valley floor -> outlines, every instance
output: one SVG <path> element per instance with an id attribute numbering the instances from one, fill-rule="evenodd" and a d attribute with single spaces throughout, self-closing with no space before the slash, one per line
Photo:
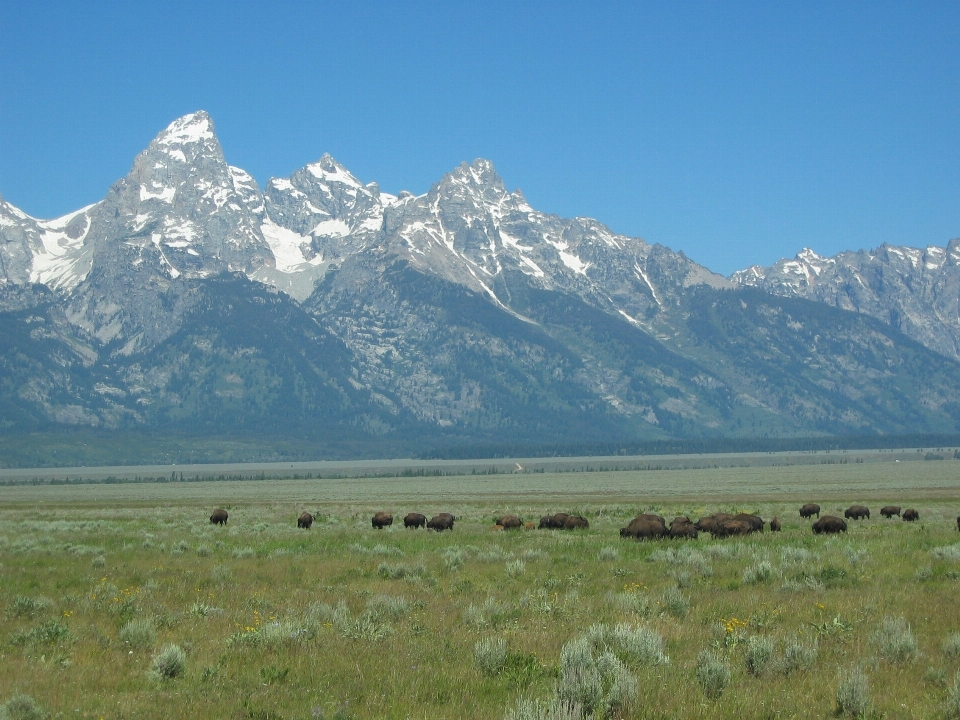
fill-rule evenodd
<path id="1" fill-rule="evenodd" d="M 545 706 L 556 696 L 593 708 L 597 716 L 632 718 L 828 718 L 837 713 L 839 696 L 852 711 L 863 705 L 868 717 L 929 718 L 960 713 L 960 534 L 960 461 L 864 463 L 579 473 L 543 473 L 437 477 L 0 487 L 0 703 L 34 703 L 57 718 L 451 718 L 547 718 Z M 783 519 L 784 529 L 739 539 L 645 542 L 621 540 L 617 531 L 639 512 L 696 517 L 719 510 L 743 510 Z M 873 515 L 837 537 L 815 536 L 796 510 L 809 500 L 834 515 L 855 501 L 869 505 Z M 557 511 L 581 513 L 591 521 L 589 530 L 493 532 L 494 517 L 510 512 L 532 521 Z M 403 530 L 401 518 L 408 511 L 456 514 L 453 532 Z M 878 508 L 889 503 L 918 508 L 921 521 L 882 520 Z M 381 532 L 371 528 L 370 518 L 378 509 L 394 513 L 395 524 Z M 318 516 L 311 530 L 297 530 L 296 517 L 304 509 Z M 221 528 L 207 521 L 216 506 L 229 510 L 229 522 Z"/>

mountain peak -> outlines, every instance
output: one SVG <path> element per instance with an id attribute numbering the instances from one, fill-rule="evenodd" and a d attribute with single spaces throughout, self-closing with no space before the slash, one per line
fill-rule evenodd
<path id="1" fill-rule="evenodd" d="M 213 122 L 208 113 L 202 110 L 185 115 L 172 122 L 156 139 L 157 143 L 163 145 L 182 145 L 208 141 L 216 139 Z"/>
<path id="2" fill-rule="evenodd" d="M 328 153 L 325 153 L 317 162 L 306 165 L 304 169 L 320 181 L 325 183 L 336 182 L 342 183 L 349 186 L 358 188 L 362 186 L 359 180 L 348 171 L 343 165 L 338 162 Z"/>

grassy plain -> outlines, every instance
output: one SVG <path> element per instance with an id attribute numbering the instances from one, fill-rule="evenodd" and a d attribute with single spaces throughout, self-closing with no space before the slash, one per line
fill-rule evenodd
<path id="1" fill-rule="evenodd" d="M 630 472 L 488 475 L 453 477 L 5 487 L 0 495 L 0 704 L 22 692 L 56 718 L 464 718 L 535 717 L 517 704 L 571 692 L 575 646 L 589 650 L 581 676 L 594 674 L 611 715 L 627 718 L 826 718 L 836 715 L 839 679 L 860 668 L 868 685 L 867 718 L 933 718 L 946 716 L 960 663 L 960 543 L 955 518 L 960 512 L 960 461 L 945 461 Z M 620 540 L 617 530 L 638 512 L 653 510 L 667 516 L 744 509 L 784 520 L 784 532 L 738 539 L 643 543 Z M 809 500 L 838 515 L 853 501 L 870 505 L 874 519 L 852 524 L 846 536 L 814 536 L 796 508 Z M 561 511 L 583 513 L 592 524 L 588 531 L 491 532 L 492 518 L 507 511 L 535 521 L 542 513 Z M 400 518 L 408 511 L 456 513 L 458 521 L 450 534 L 403 530 Z M 879 519 L 879 507 L 887 502 L 919 509 L 920 523 Z M 392 511 L 398 523 L 383 532 L 371 529 L 369 519 L 375 509 Z M 296 530 L 295 517 L 304 508 L 319 515 L 311 531 Z M 227 527 L 210 526 L 206 518 L 217 505 L 231 511 Z M 172 654 L 159 666 L 155 660 L 170 643 L 184 650 L 183 672 Z"/>

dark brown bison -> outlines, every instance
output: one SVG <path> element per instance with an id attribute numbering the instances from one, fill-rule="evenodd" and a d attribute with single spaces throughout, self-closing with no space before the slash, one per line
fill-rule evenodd
<path id="1" fill-rule="evenodd" d="M 859 520 L 865 518 L 870 519 L 870 511 L 866 506 L 858 505 L 852 505 L 845 511 L 844 516 L 847 519 L 852 519 Z"/>
<path id="2" fill-rule="evenodd" d="M 621 537 L 628 538 L 633 538 L 639 540 L 663 538 L 667 533 L 666 526 L 661 522 L 657 520 L 646 519 L 638 517 L 633 519 L 627 527 L 621 529 L 620 533 Z"/>
<path id="3" fill-rule="evenodd" d="M 564 524 L 568 516 L 566 513 L 557 513 L 553 515 L 548 515 L 541 517 L 539 527 L 541 529 L 564 529 Z"/>
<path id="4" fill-rule="evenodd" d="M 746 520 L 740 519 L 726 520 L 720 523 L 718 528 L 714 535 L 718 537 L 727 537 L 737 535 L 744 536 L 754 532 L 752 524 Z"/>
<path id="5" fill-rule="evenodd" d="M 675 539 L 689 538 L 690 539 L 697 539 L 698 535 L 698 531 L 694 524 L 690 522 L 689 518 L 683 516 L 675 518 L 671 524 L 669 530 L 669 537 Z"/>
<path id="6" fill-rule="evenodd" d="M 314 516 L 308 512 L 304 510 L 298 518 L 297 523 L 297 528 L 309 529 L 312 525 L 314 520 Z"/>
<path id="7" fill-rule="evenodd" d="M 568 515 L 564 522 L 563 528 L 568 530 L 581 529 L 585 529 L 589 528 L 589 523 L 585 517 L 573 515 Z"/>
<path id="8" fill-rule="evenodd" d="M 426 527 L 426 518 L 423 514 L 417 513 L 408 513 L 404 518 L 404 524 L 405 528 L 413 528 Z"/>
<path id="9" fill-rule="evenodd" d="M 903 511 L 902 520 L 910 522 L 919 520 L 919 514 L 917 510 L 911 508 Z"/>
<path id="10" fill-rule="evenodd" d="M 715 531 L 719 528 L 719 523 L 714 516 L 708 516 L 710 515 L 699 518 L 693 525 L 698 531 L 709 532 L 716 535 Z"/>
<path id="11" fill-rule="evenodd" d="M 809 503 L 803 505 L 800 509 L 799 513 L 801 517 L 805 519 L 814 516 L 820 517 L 820 505 Z"/>
<path id="12" fill-rule="evenodd" d="M 828 515 L 823 515 L 811 526 L 815 534 L 847 532 L 847 525 L 845 521 L 837 517 Z"/>
<path id="13" fill-rule="evenodd" d="M 229 517 L 227 511 L 220 509 L 216 509 L 210 517 L 210 523 L 212 524 L 223 525 L 227 523 Z"/>
<path id="14" fill-rule="evenodd" d="M 498 519 L 496 524 L 502 526 L 504 530 L 519 529 L 523 527 L 523 522 L 519 517 L 512 515 L 507 515 Z"/>
<path id="15" fill-rule="evenodd" d="M 431 529 L 439 532 L 453 529 L 455 519 L 453 515 L 448 513 L 440 513 L 429 520 L 426 525 L 427 529 Z"/>
<path id="16" fill-rule="evenodd" d="M 776 515 L 769 523 L 771 532 L 780 532 L 782 528 L 782 523 Z"/>
<path id="17" fill-rule="evenodd" d="M 373 517 L 371 521 L 372 527 L 379 530 L 384 527 L 391 526 L 393 522 L 393 517 L 391 514 L 384 512 L 377 512 Z"/>
<path id="18" fill-rule="evenodd" d="M 888 519 L 894 516 L 900 516 L 901 510 L 900 506 L 884 506 L 880 511 L 881 516 Z"/>
<path id="19" fill-rule="evenodd" d="M 751 532 L 763 532 L 765 522 L 759 516 L 746 513 L 740 513 L 735 515 L 733 519 L 739 521 L 747 522 L 751 528 Z"/>
<path id="20" fill-rule="evenodd" d="M 957 523 L 958 531 L 960 531 L 960 516 L 958 516 L 957 519 Z"/>

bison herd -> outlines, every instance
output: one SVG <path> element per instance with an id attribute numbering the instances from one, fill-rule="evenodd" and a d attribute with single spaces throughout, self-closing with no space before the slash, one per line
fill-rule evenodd
<path id="1" fill-rule="evenodd" d="M 696 539 L 701 531 L 718 538 L 741 536 L 764 530 L 765 521 L 757 515 L 742 513 L 737 514 L 715 513 L 700 518 L 694 523 L 686 516 L 678 516 L 668 523 L 662 516 L 654 514 L 639 514 L 620 530 L 621 537 L 639 540 L 649 540 L 665 538 L 684 539 Z M 820 515 L 820 505 L 809 503 L 799 509 L 800 518 L 807 519 L 816 515 L 817 520 L 811 527 L 815 534 L 847 532 L 847 520 L 870 519 L 870 509 L 862 505 L 851 505 L 844 513 L 844 519 L 829 515 Z M 439 532 L 453 529 L 455 518 L 451 513 L 440 513 L 428 520 L 422 513 L 409 513 L 403 518 L 404 528 L 424 528 Z M 590 524 L 584 516 L 561 513 L 541 516 L 538 528 L 567 530 L 586 529 Z M 496 518 L 494 530 L 534 529 L 533 522 L 525 522 L 517 515 L 506 515 Z M 908 508 L 902 511 L 899 506 L 888 505 L 881 508 L 880 515 L 887 520 L 897 515 L 907 522 L 920 520 L 917 509 Z M 393 524 L 393 514 L 378 511 L 371 519 L 372 528 L 380 530 Z M 229 516 L 226 510 L 218 507 L 210 516 L 210 524 L 225 525 Z M 315 517 L 304 510 L 297 519 L 297 528 L 310 529 Z M 781 531 L 782 523 L 777 516 L 769 521 L 770 531 L 775 532 Z M 960 516 L 956 524 L 960 532 Z"/>

